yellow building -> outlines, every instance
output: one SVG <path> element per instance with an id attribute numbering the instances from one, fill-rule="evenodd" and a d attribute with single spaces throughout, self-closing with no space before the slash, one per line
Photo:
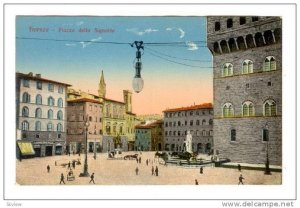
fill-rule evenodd
<path id="1" fill-rule="evenodd" d="M 134 128 L 136 124 L 136 115 L 132 111 L 132 93 L 128 90 L 123 90 L 123 101 L 119 101 L 110 99 L 106 97 L 106 85 L 104 77 L 103 71 L 102 71 L 98 87 L 98 95 L 95 95 L 81 91 L 77 91 L 73 89 L 68 89 L 68 101 L 77 99 L 82 98 L 86 98 L 99 100 L 103 105 L 102 119 L 103 131 L 101 148 L 103 152 L 110 151 L 116 148 L 120 148 L 124 151 L 133 150 L 134 146 L 135 136 Z"/>

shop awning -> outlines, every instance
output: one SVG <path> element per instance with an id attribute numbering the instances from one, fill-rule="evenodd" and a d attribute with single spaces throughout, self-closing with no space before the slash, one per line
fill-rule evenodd
<path id="1" fill-rule="evenodd" d="M 31 142 L 27 142 L 19 141 L 17 143 L 21 153 L 23 156 L 28 155 L 35 155 L 35 152 L 33 146 Z"/>

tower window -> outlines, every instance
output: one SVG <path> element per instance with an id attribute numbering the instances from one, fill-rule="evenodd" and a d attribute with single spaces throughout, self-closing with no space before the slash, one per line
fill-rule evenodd
<path id="1" fill-rule="evenodd" d="M 231 18 L 227 20 L 227 28 L 232 28 L 233 26 L 233 20 Z"/>
<path id="2" fill-rule="evenodd" d="M 220 22 L 215 22 L 215 31 L 219 31 L 220 29 Z"/>
<path id="3" fill-rule="evenodd" d="M 240 17 L 240 25 L 244 25 L 246 22 L 246 17 Z"/>
<path id="4" fill-rule="evenodd" d="M 254 22 L 258 21 L 258 17 L 257 16 L 253 16 L 252 18 L 252 22 Z"/>

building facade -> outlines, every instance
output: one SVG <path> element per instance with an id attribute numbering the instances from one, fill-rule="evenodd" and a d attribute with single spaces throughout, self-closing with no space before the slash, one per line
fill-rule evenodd
<path id="1" fill-rule="evenodd" d="M 67 87 L 71 85 L 43 78 L 42 78 L 40 74 L 33 75 L 33 73 L 26 74 L 20 73 L 16 73 L 16 125 L 17 131 L 21 129 L 21 140 L 32 142 L 36 157 L 37 156 L 47 156 L 63 154 L 66 146 L 66 109 L 67 105 L 66 98 Z"/>
<path id="2" fill-rule="evenodd" d="M 185 147 L 184 143 L 186 136 L 189 130 L 192 136 L 192 146 L 193 152 L 202 153 L 209 153 L 212 151 L 214 143 L 213 142 L 213 107 L 211 103 L 203 103 L 205 104 L 196 105 L 187 107 L 168 109 L 164 111 L 164 136 L 165 150 L 169 151 L 173 151 L 180 152 L 185 151 Z"/>
<path id="3" fill-rule="evenodd" d="M 135 126 L 135 136 L 136 134 L 135 143 L 135 150 L 144 151 L 160 151 L 164 150 L 163 131 L 163 122 L 162 120 L 158 120 L 156 121 L 149 121 Z"/>
<path id="4" fill-rule="evenodd" d="M 102 117 L 103 119 L 102 112 L 103 104 L 98 100 L 86 98 L 77 99 L 68 101 L 67 114 L 67 151 L 71 153 L 75 153 L 82 152 L 85 148 L 85 131 L 87 130 L 87 144 L 88 152 L 101 152 L 102 148 L 102 137 L 103 133 L 102 126 Z M 86 128 L 85 124 L 87 120 L 89 125 L 87 129 Z"/>
<path id="5" fill-rule="evenodd" d="M 207 41 L 208 47 L 213 54 L 214 94 L 214 135 L 215 153 L 222 158 L 227 158 L 234 162 L 253 163 L 257 164 L 266 162 L 267 153 L 269 157 L 270 164 L 278 165 L 282 165 L 282 71 L 282 52 L 281 35 L 282 21 L 280 17 L 258 17 L 254 16 L 250 17 L 228 16 L 225 17 L 213 16 L 207 18 Z"/>
<path id="6" fill-rule="evenodd" d="M 73 89 L 68 89 L 68 101 L 73 101 L 84 98 L 94 100 L 102 103 L 102 115 L 101 119 L 102 127 L 102 135 L 100 147 L 101 151 L 105 152 L 114 150 L 116 148 L 120 148 L 124 151 L 133 150 L 135 137 L 134 132 L 134 127 L 136 124 L 136 115 L 132 111 L 132 93 L 128 90 L 123 90 L 123 101 L 119 101 L 107 98 L 106 95 L 106 85 L 104 75 L 102 70 L 98 87 L 98 95 L 93 95 L 93 94 L 81 91 L 77 91 Z"/>

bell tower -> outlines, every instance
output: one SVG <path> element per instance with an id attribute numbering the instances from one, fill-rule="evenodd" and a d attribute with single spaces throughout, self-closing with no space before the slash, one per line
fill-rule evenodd
<path id="1" fill-rule="evenodd" d="M 123 95 L 124 99 L 125 107 L 126 112 L 130 112 L 131 114 L 132 110 L 132 92 L 131 92 L 128 90 L 123 90 Z"/>
<path id="2" fill-rule="evenodd" d="M 101 76 L 98 88 L 98 96 L 103 99 L 104 97 L 105 99 L 106 91 L 106 86 L 104 78 L 103 69 L 101 75 Z"/>

